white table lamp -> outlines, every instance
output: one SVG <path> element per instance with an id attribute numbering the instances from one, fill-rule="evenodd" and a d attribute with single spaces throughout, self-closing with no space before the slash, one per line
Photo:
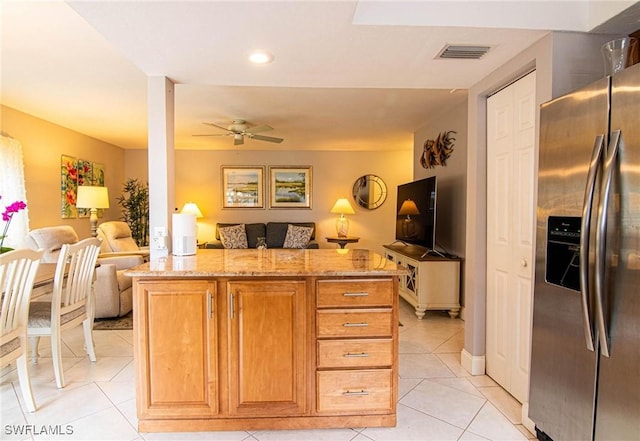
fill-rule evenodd
<path id="1" fill-rule="evenodd" d="M 97 213 L 97 209 L 104 208 L 109 208 L 109 203 L 108 188 L 100 186 L 78 186 L 76 205 L 77 208 L 85 208 L 90 210 L 91 235 L 96 238 L 97 234 L 97 222 L 98 218 Z"/>
<path id="2" fill-rule="evenodd" d="M 338 237 L 347 237 L 348 233 L 349 225 L 349 220 L 343 215 L 348 214 L 355 214 L 354 210 L 347 198 L 339 198 L 335 203 L 330 212 L 333 213 L 339 213 L 340 215 L 336 222 L 336 228 Z"/>
<path id="3" fill-rule="evenodd" d="M 419 215 L 420 213 L 418 208 L 415 202 L 410 199 L 406 199 L 402 204 L 399 211 L 398 210 L 398 215 L 407 217 L 403 221 L 402 225 L 402 229 L 403 237 L 408 239 L 415 237 L 416 233 L 416 227 L 411 215 Z"/>
<path id="4" fill-rule="evenodd" d="M 201 218 L 204 216 L 203 215 L 196 203 L 192 202 L 187 202 L 183 207 L 181 211 L 181 214 L 194 214 L 197 218 Z"/>

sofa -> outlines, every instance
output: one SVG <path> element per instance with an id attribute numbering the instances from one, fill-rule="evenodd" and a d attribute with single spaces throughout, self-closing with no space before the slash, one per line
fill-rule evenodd
<path id="1" fill-rule="evenodd" d="M 289 225 L 300 227 L 306 227 L 312 229 L 306 248 L 316 249 L 319 248 L 318 242 L 314 242 L 316 229 L 314 222 L 270 222 L 266 223 L 216 223 L 216 241 L 208 242 L 204 244 L 204 248 L 213 249 L 220 249 L 225 248 L 220 235 L 221 228 L 244 226 L 246 236 L 247 248 L 255 248 L 258 242 L 258 238 L 262 237 L 266 239 L 266 244 L 267 248 L 283 248 L 289 229 Z"/>

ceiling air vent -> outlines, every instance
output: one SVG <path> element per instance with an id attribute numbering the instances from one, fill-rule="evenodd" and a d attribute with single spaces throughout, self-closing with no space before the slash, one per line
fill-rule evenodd
<path id="1" fill-rule="evenodd" d="M 446 45 L 438 54 L 435 58 L 448 59 L 479 59 L 485 55 L 490 50 L 490 46 L 455 45 Z"/>

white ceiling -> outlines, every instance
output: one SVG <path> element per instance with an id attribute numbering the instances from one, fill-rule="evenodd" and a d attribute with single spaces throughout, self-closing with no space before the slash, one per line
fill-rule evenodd
<path id="1" fill-rule="evenodd" d="M 466 99 L 466 89 L 552 30 L 589 31 L 599 26 L 598 31 L 623 34 L 640 27 L 638 2 L 622 1 L 302 1 L 8 1 L 2 2 L 1 104 L 125 148 L 147 148 L 146 109 L 147 76 L 167 76 L 175 82 L 176 121 L 175 142 L 177 149 L 364 150 L 412 149 L 412 133 L 432 117 Z M 246 139 L 243 147 L 234 147 L 231 137 L 193 137 L 194 134 L 221 133 L 203 121 L 226 126 L 239 117 L 254 125 L 269 124 L 275 129 L 263 135 L 286 138 L 282 145 Z M 433 58 L 447 44 L 485 44 L 492 48 L 481 60 L 441 60 Z M 261 66 L 251 65 L 246 58 L 253 49 L 267 50 L 276 57 L 273 63 Z"/>

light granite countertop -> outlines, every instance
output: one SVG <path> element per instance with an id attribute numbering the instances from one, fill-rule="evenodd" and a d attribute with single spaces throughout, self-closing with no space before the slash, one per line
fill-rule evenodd
<path id="1" fill-rule="evenodd" d="M 261 276 L 265 277 L 320 276 L 389 276 L 407 274 L 405 269 L 381 255 L 372 251 L 363 249 L 268 249 L 264 250 L 252 249 L 198 249 L 197 254 L 190 256 L 175 256 L 171 255 L 152 259 L 146 263 L 126 271 L 124 275 L 136 277 L 200 277 Z"/>

